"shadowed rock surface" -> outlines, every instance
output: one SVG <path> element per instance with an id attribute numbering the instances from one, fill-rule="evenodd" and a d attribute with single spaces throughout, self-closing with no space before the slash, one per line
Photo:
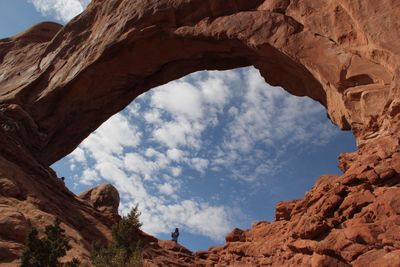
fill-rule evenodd
<path id="1" fill-rule="evenodd" d="M 294 95 L 310 97 L 325 106 L 330 119 L 340 128 L 353 131 L 358 143 L 358 151 L 341 155 L 338 163 L 344 172 L 342 176 L 322 176 L 302 200 L 278 203 L 275 223 L 259 222 L 248 230 L 237 229 L 228 236 L 226 245 L 193 254 L 180 246 L 167 241 L 159 241 L 143 233 L 146 240 L 144 257 L 148 266 L 396 266 L 400 263 L 400 201 L 399 197 L 400 149 L 400 89 L 399 85 L 400 39 L 400 2 L 395 0 L 212 0 L 93 0 L 86 11 L 65 26 L 47 22 L 37 25 L 18 35 L 0 41 L 0 263 L 16 266 L 26 233 L 31 225 L 42 228 L 58 216 L 62 221 L 73 247 L 67 258 L 76 256 L 84 260 L 89 258 L 90 243 L 94 240 L 106 241 L 110 236 L 111 217 L 100 211 L 105 205 L 116 211 L 115 203 L 93 201 L 94 191 L 82 199 L 72 194 L 48 166 L 69 153 L 103 122 L 145 91 L 198 70 L 215 69 L 221 70 L 254 65 L 269 84 L 279 85 Z"/>

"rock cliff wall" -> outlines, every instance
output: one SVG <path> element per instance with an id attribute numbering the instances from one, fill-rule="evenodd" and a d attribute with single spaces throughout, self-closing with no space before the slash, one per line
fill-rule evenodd
<path id="1" fill-rule="evenodd" d="M 167 243 L 148 238 L 147 264 L 182 265 L 252 266 L 256 265 L 365 266 L 372 263 L 397 266 L 400 261 L 398 190 L 399 175 L 400 51 L 400 2 L 396 0 L 211 0 L 93 0 L 86 10 L 64 27 L 50 22 L 41 23 L 16 36 L 0 40 L 0 227 L 0 261 L 14 264 L 29 225 L 42 225 L 54 216 L 60 216 L 68 233 L 72 236 L 74 249 L 70 256 L 88 257 L 89 244 L 94 238 L 109 239 L 109 226 L 114 215 L 101 213 L 93 203 L 80 199 L 68 191 L 48 166 L 69 153 L 105 120 L 122 109 L 137 96 L 154 87 L 198 70 L 231 68 L 254 65 L 269 84 L 281 86 L 293 95 L 308 96 L 325 106 L 330 120 L 343 129 L 353 131 L 358 143 L 358 151 L 340 156 L 340 165 L 344 172 L 342 177 L 325 176 L 319 179 L 313 189 L 301 200 L 278 204 L 276 222 L 255 224 L 251 230 L 242 231 L 238 229 L 227 238 L 229 242 L 224 246 L 193 254 Z M 15 236 L 10 233 L 17 230 L 20 234 Z"/>

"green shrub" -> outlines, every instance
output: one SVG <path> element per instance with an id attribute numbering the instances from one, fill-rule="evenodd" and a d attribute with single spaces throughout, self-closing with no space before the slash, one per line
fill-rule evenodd
<path id="1" fill-rule="evenodd" d="M 22 256 L 21 267 L 57 267 L 61 266 L 74 267 L 79 266 L 79 261 L 75 258 L 70 262 L 64 263 L 60 263 L 57 259 L 66 255 L 66 251 L 70 249 L 70 247 L 68 243 L 68 239 L 65 235 L 65 231 L 60 226 L 60 221 L 57 217 L 53 224 L 46 226 L 45 231 L 45 236 L 39 240 L 38 235 L 38 230 L 34 227 L 32 227 L 28 235 L 26 242 L 24 251 Z"/>
<path id="2" fill-rule="evenodd" d="M 140 235 L 140 228 L 142 224 L 139 219 L 140 213 L 138 210 L 138 205 L 136 205 L 127 216 L 122 217 L 120 221 L 113 225 L 112 230 L 112 241 L 106 248 L 94 243 L 92 251 L 93 264 L 97 267 L 106 267 L 110 266 L 117 267 L 137 267 L 142 266 L 141 244 Z"/>

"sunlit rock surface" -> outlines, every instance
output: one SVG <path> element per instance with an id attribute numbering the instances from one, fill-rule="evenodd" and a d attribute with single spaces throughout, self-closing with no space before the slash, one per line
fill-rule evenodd
<path id="1" fill-rule="evenodd" d="M 48 22 L 37 25 L 18 35 L 0 40 L 0 211 L 0 262 L 16 267 L 27 230 L 31 225 L 41 228 L 51 223 L 55 216 L 60 218 L 73 247 L 66 258 L 76 256 L 83 260 L 89 259 L 90 243 L 95 240 L 109 240 L 112 220 L 93 203 L 74 196 L 48 166 L 69 153 L 104 121 L 145 91 L 198 70 L 231 68 L 254 65 L 270 85 L 280 85 L 293 95 L 308 96 L 324 105 L 331 120 L 341 128 L 353 131 L 358 143 L 357 152 L 340 155 L 339 165 L 344 172 L 343 176 L 321 176 L 303 199 L 277 205 L 276 223 L 260 222 L 227 240 L 227 244 L 194 254 L 177 245 L 160 241 L 143 233 L 146 239 L 144 257 L 148 266 L 338 266 L 398 266 L 400 262 L 400 216 L 399 181 L 400 177 L 399 94 L 400 30 L 399 23 L 400 3 L 395 0 L 265 0 L 219 0 L 211 1 L 189 0 L 93 0 L 87 10 L 64 27 Z"/>
<path id="2" fill-rule="evenodd" d="M 118 219 L 118 208 L 120 201 L 119 194 L 117 190 L 113 185 L 109 184 L 102 184 L 80 194 L 79 193 L 79 198 L 87 201 L 93 205 L 96 209 L 102 212 L 107 214 L 111 219 Z"/>

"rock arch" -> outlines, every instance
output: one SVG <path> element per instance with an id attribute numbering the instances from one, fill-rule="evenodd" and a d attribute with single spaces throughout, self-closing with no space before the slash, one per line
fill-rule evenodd
<path id="1" fill-rule="evenodd" d="M 226 69 L 250 65 L 256 66 L 269 84 L 282 86 L 292 94 L 312 97 L 324 105 L 332 121 L 344 129 L 364 130 L 371 118 L 381 115 L 387 102 L 387 95 L 392 91 L 395 68 L 384 58 L 393 59 L 396 51 L 380 46 L 379 35 L 387 31 L 368 31 L 372 23 L 359 18 L 349 9 L 357 6 L 341 1 L 334 1 L 328 4 L 317 1 L 149 1 L 93 1 L 87 10 L 64 27 L 51 23 L 42 23 L 17 36 L 2 41 L 0 45 L 2 60 L 1 100 L 3 104 L 17 104 L 30 116 L 40 132 L 41 140 L 33 151 L 38 159 L 45 164 L 51 164 L 65 155 L 105 120 L 128 104 L 136 96 L 153 87 L 198 70 L 211 69 Z M 376 8 L 373 2 L 369 1 L 364 9 Z M 386 15 L 395 20 L 394 13 Z"/>
<path id="2" fill-rule="evenodd" d="M 136 0 L 93 0 L 88 9 L 64 27 L 48 22 L 37 25 L 16 36 L 0 40 L 0 90 L 1 148 L 3 160 L 26 173 L 35 169 L 35 177 L 55 177 L 46 167 L 70 152 L 105 120 L 123 108 L 134 98 L 149 89 L 197 70 L 214 69 L 220 70 L 251 65 L 256 66 L 269 84 L 281 86 L 292 94 L 311 97 L 325 106 L 330 119 L 342 129 L 353 130 L 360 146 L 358 153 L 342 155 L 340 164 L 347 175 L 346 180 L 337 182 L 348 189 L 341 192 L 335 185 L 329 190 L 339 206 L 353 192 L 350 188 L 365 183 L 372 188 L 377 185 L 385 187 L 387 178 L 392 184 L 399 171 L 395 155 L 399 149 L 398 137 L 399 89 L 398 82 L 400 51 L 397 44 L 400 39 L 398 23 L 399 4 L 394 0 L 336 0 L 332 1 L 296 0 Z M 337 255 L 323 249 L 295 247 L 291 250 L 299 254 Z M 316 227 L 322 233 L 331 233 L 336 225 L 323 223 L 322 217 L 312 222 L 302 222 Z M 314 240 L 307 229 L 299 230 L 294 225 L 292 238 Z M 349 263 L 354 259 L 341 255 L 332 257 L 342 263 Z M 299 206 L 296 214 L 312 212 Z M 366 167 L 365 162 L 371 163 L 371 155 L 377 156 L 372 166 Z M 39 184 L 26 190 L 37 191 L 43 185 Z M 30 183 L 28 178 L 20 178 L 25 183 Z M 336 217 L 329 212 L 323 216 Z M 338 208 L 328 205 L 329 210 Z"/>

